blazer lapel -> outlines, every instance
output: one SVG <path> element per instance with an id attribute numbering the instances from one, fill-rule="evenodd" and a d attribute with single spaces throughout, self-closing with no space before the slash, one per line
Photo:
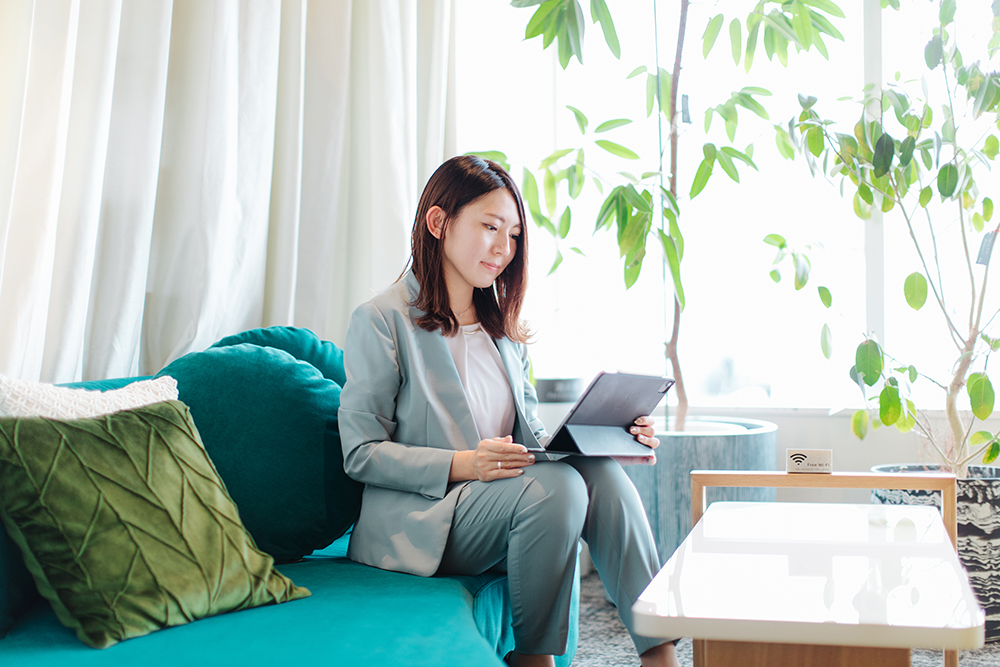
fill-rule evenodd
<path id="1" fill-rule="evenodd" d="M 426 394 L 432 409 L 438 417 L 442 428 L 449 438 L 449 444 L 456 450 L 476 447 L 480 439 L 471 408 L 451 353 L 442 335 L 438 332 L 429 332 L 416 325 L 416 320 L 425 313 L 411 305 L 408 316 L 414 322 L 413 334 L 423 362 L 421 370 L 430 389 Z M 411 271 L 404 279 L 411 294 L 411 303 L 419 291 L 419 285 Z"/>
<path id="2" fill-rule="evenodd" d="M 507 338 L 493 339 L 500 353 L 514 398 L 517 415 L 517 419 L 514 428 L 514 440 L 530 448 L 538 448 L 539 444 L 528 424 L 525 414 L 524 393 L 524 379 L 523 364 L 520 349 L 517 345 Z"/>

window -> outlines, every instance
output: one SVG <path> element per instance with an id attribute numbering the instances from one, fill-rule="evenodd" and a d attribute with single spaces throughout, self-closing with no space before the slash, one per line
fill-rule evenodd
<path id="1" fill-rule="evenodd" d="M 796 94 L 815 95 L 827 116 L 852 125 L 861 116 L 861 104 L 837 103 L 838 97 L 860 98 L 864 82 L 861 3 L 840 3 L 848 17 L 837 24 L 847 42 L 827 41 L 829 61 L 814 52 L 790 54 L 788 68 L 769 62 L 760 47 L 749 76 L 733 63 L 725 28 L 707 60 L 701 57 L 701 36 L 710 17 L 720 11 L 732 12 L 732 3 L 690 4 L 680 92 L 688 96 L 691 123 L 680 125 L 679 188 L 685 246 L 682 274 L 687 301 L 681 324 L 681 362 L 692 406 L 859 407 L 861 396 L 846 374 L 865 331 L 864 223 L 853 214 L 850 198 L 820 175 L 811 177 L 801 155 L 788 162 L 775 149 L 773 124 L 785 124 L 800 112 Z M 612 7 L 622 47 L 620 62 L 607 51 L 598 27 L 587 20 L 585 68 L 573 60 L 566 71 L 559 68 L 553 48 L 543 52 L 539 40 L 522 40 L 530 12 L 499 3 L 457 0 L 458 149 L 462 152 L 492 149 L 506 152 L 518 183 L 525 165 L 533 169 L 553 150 L 578 146 L 581 136 L 568 104 L 586 113 L 591 131 L 600 122 L 619 117 L 637 121 L 605 136 L 636 151 L 641 159 L 629 165 L 587 142 L 587 158 L 598 174 L 611 175 L 626 167 L 636 174 L 657 169 L 657 118 L 646 119 L 643 77 L 625 80 L 634 67 L 655 65 L 652 3 Z M 651 244 L 637 285 L 626 292 L 612 231 L 591 233 L 603 196 L 590 184 L 572 208 L 573 234 L 557 245 L 545 231 L 531 227 L 531 289 L 524 314 L 538 334 L 531 353 L 538 377 L 588 377 L 598 370 L 628 370 L 670 374 L 662 353 L 674 312 L 663 291 L 672 289 L 657 246 Z M 771 116 L 766 122 L 741 108 L 735 146 L 755 145 L 754 160 L 761 171 L 740 167 L 740 184 L 733 183 L 718 168 L 704 191 L 692 200 L 687 196 L 705 141 L 725 143 L 725 132 L 718 116 L 705 136 L 704 109 L 723 103 L 733 91 L 748 85 L 764 87 L 774 94 L 763 101 Z M 813 270 L 807 287 L 795 293 L 790 263 L 779 268 L 784 279 L 776 286 L 768 275 L 776 249 L 762 242 L 769 233 L 781 233 L 796 248 L 810 247 Z M 677 17 L 676 2 L 661 2 L 657 5 L 661 68 L 672 70 Z M 892 72 L 915 57 L 892 40 L 909 41 L 906 49 L 922 49 L 927 37 L 886 28 L 885 71 Z M 923 326 L 898 317 L 897 277 L 915 269 L 891 252 L 885 265 L 888 317 L 894 326 Z M 834 331 L 833 357 L 827 361 L 820 352 L 820 332 L 825 323 Z M 885 224 L 886 248 L 905 242 L 895 221 Z M 816 287 L 827 286 L 835 299 L 829 310 L 822 305 Z M 558 249 L 566 259 L 552 275 L 547 275 Z M 883 21 L 910 20 L 887 15 Z M 585 258 L 568 250 L 579 246 Z"/>

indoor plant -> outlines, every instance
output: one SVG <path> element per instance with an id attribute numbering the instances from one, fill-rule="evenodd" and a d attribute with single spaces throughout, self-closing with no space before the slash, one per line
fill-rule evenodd
<path id="1" fill-rule="evenodd" d="M 572 216 L 572 203 L 590 180 L 602 191 L 603 203 L 594 215 L 595 231 L 615 229 L 614 241 L 620 252 L 626 288 L 633 286 L 647 255 L 647 242 L 660 247 L 671 285 L 667 292 L 674 316 L 665 334 L 665 350 L 678 401 L 674 414 L 674 429 L 684 430 L 689 406 L 677 344 L 685 301 L 681 269 L 684 253 L 679 183 L 690 178 L 691 185 L 685 192 L 691 199 L 702 192 L 718 165 L 732 180 L 739 182 L 739 164 L 755 169 L 752 143 L 737 149 L 735 143 L 740 107 L 766 120 L 769 114 L 758 98 L 770 95 L 769 91 L 752 85 L 724 94 L 720 104 L 706 109 L 703 159 L 687 168 L 678 163 L 679 86 L 687 24 L 689 0 L 680 0 L 674 61 L 670 73 L 656 63 L 635 68 L 628 77 L 644 83 L 646 118 L 656 110 L 659 161 L 638 176 L 625 170 L 606 177 L 589 169 L 583 144 L 593 145 L 624 159 L 623 169 L 629 170 L 639 156 L 624 145 L 608 140 L 606 133 L 640 118 L 617 118 L 600 123 L 588 137 L 588 117 L 580 110 L 569 106 L 586 141 L 557 150 L 543 160 L 536 171 L 525 170 L 522 186 L 526 203 L 536 224 L 558 239 L 564 239 L 581 215 Z M 828 17 L 843 18 L 843 12 L 830 0 L 796 0 L 792 2 L 761 0 L 753 4 L 745 20 L 735 19 L 728 22 L 734 61 L 749 73 L 760 43 L 769 58 L 787 65 L 788 49 L 826 51 L 822 36 L 844 39 Z M 526 39 L 541 38 L 544 48 L 556 43 L 561 66 L 565 69 L 573 57 L 583 62 L 584 13 L 578 0 L 512 0 L 512 6 L 535 8 L 525 30 Z M 611 14 L 605 0 L 592 0 L 590 6 L 593 22 L 600 23 L 607 46 L 617 58 L 621 50 Z M 703 55 L 708 55 L 725 21 L 722 13 L 712 18 L 704 33 Z M 728 142 L 707 141 L 709 128 L 716 115 L 724 125 Z M 563 181 L 571 204 L 562 207 L 556 202 Z M 564 257 L 558 252 L 552 270 L 559 266 Z M 651 3 L 655 27 L 656 0 Z M 745 26 L 747 39 L 738 38 Z M 661 123 L 669 123 L 666 134 Z"/>
<path id="2" fill-rule="evenodd" d="M 751 420 L 730 420 L 725 426 L 739 432 L 700 434 L 696 428 L 684 433 L 688 404 L 678 352 L 678 337 L 685 300 L 681 277 L 684 243 L 679 200 L 679 182 L 691 178 L 688 196 L 695 197 L 704 189 L 717 164 L 732 180 L 739 182 L 739 163 L 757 169 L 752 159 L 753 146 L 734 147 L 740 107 L 764 119 L 769 115 L 757 98 L 770 94 L 764 89 L 749 86 L 725 95 L 722 102 L 706 112 L 706 133 L 715 115 L 721 119 L 728 141 L 703 143 L 702 157 L 687 170 L 678 161 L 679 85 L 689 1 L 680 1 L 677 37 L 672 73 L 658 66 L 635 68 L 628 77 L 644 81 L 646 117 L 656 110 L 659 161 L 639 176 L 622 172 L 606 179 L 591 170 L 585 157 L 594 145 L 627 161 L 639 159 L 635 152 L 606 138 L 609 132 L 634 120 L 620 117 L 598 124 L 588 137 L 589 119 L 580 109 L 571 108 L 586 143 L 563 148 L 546 157 L 535 172 L 525 169 L 522 191 L 534 222 L 558 239 L 565 239 L 574 221 L 588 218 L 597 230 L 615 228 L 614 241 L 621 255 L 626 287 L 630 287 L 639 275 L 649 242 L 663 250 L 665 292 L 673 307 L 673 321 L 665 330 L 665 348 L 678 399 L 673 430 L 659 435 L 664 444 L 656 467 L 629 469 L 645 503 L 664 558 L 668 556 L 689 530 L 689 471 L 694 468 L 773 468 L 775 460 L 775 425 Z M 826 0 L 789 3 L 758 1 L 745 20 L 750 37 L 733 50 L 734 60 L 748 72 L 757 51 L 758 35 L 768 56 L 786 64 L 788 47 L 825 51 L 821 35 L 843 39 L 826 16 L 843 17 L 838 7 Z M 574 56 L 582 62 L 583 12 L 577 0 L 515 0 L 514 7 L 536 7 L 526 29 L 526 38 L 541 37 L 544 46 L 558 43 L 560 64 L 565 68 Z M 607 46 L 618 56 L 618 39 L 607 5 L 601 0 L 591 1 L 592 18 L 601 24 Z M 586 216 L 574 215 L 573 202 L 589 182 L 601 189 L 604 204 Z M 733 499 L 774 499 L 774 490 L 727 490 L 719 495 Z M 720 14 L 709 21 L 703 53 L 707 55 L 724 22 Z M 729 21 L 730 39 L 743 28 L 743 21 Z M 562 207 L 557 202 L 563 183 L 571 204 Z M 552 270 L 559 266 L 563 255 L 557 254 Z M 664 119 L 670 124 L 667 133 L 661 125 Z"/>
<path id="3" fill-rule="evenodd" d="M 1000 432 L 991 432 L 981 424 L 993 413 L 995 394 L 988 372 L 989 358 L 1000 346 L 994 307 L 986 300 L 990 256 L 999 226 L 991 224 L 998 179 L 989 173 L 1000 148 L 1000 74 L 991 70 L 1000 51 L 1000 2 L 992 2 L 993 28 L 984 45 L 985 61 L 966 62 L 957 42 L 957 0 L 941 0 L 934 25 L 928 27 L 923 56 L 927 69 L 919 79 L 907 80 L 901 76 L 881 90 L 865 90 L 860 121 L 848 128 L 822 117 L 816 98 L 800 96 L 801 113 L 786 126 L 775 126 L 779 150 L 790 159 L 800 152 L 813 174 L 832 176 L 852 198 L 855 214 L 866 220 L 874 209 L 886 213 L 886 223 L 905 225 L 911 247 L 900 249 L 913 270 L 895 290 L 913 310 L 920 310 L 930 298 L 934 326 L 943 326 L 956 350 L 951 365 L 939 374 L 933 365 L 934 346 L 923 346 L 917 359 L 892 356 L 870 332 L 858 346 L 850 375 L 860 388 L 867 405 L 853 414 L 852 430 L 863 439 L 869 427 L 894 426 L 904 432 L 917 430 L 937 460 L 939 468 L 956 473 L 959 480 L 959 549 L 974 587 L 987 610 L 987 639 L 1000 639 L 1000 520 L 1000 476 L 996 467 L 970 466 L 974 463 L 992 464 L 1000 453 Z M 923 384 L 937 387 L 944 400 L 944 424 L 935 425 L 915 394 Z M 783 236 L 772 233 L 764 241 L 778 247 L 777 265 L 785 261 L 790 250 Z M 895 336 L 924 339 L 926 328 L 902 329 Z M 825 326 L 821 338 L 827 357 L 831 331 Z M 820 296 L 828 308 L 833 296 L 827 291 Z M 810 263 L 804 253 L 797 253 L 799 263 Z M 899 3 L 883 0 L 883 4 L 899 9 Z"/>

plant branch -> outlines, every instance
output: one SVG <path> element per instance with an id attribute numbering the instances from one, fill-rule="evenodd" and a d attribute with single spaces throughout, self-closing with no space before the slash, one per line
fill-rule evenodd
<path id="1" fill-rule="evenodd" d="M 676 109 L 684 39 L 685 34 L 689 0 L 681 0 L 678 33 L 672 76 L 669 105 L 670 137 L 670 164 L 669 191 L 676 199 L 677 193 L 677 176 L 678 134 Z M 674 314 L 671 336 L 665 345 L 665 353 L 670 360 L 678 398 L 674 429 L 680 431 L 684 430 L 688 407 L 687 397 L 678 355 L 678 340 L 681 311 L 680 303 L 674 294 Z M 657 62 L 657 95 L 658 105 L 663 105 L 659 93 L 659 66 Z M 658 106 L 658 110 L 663 110 Z"/>

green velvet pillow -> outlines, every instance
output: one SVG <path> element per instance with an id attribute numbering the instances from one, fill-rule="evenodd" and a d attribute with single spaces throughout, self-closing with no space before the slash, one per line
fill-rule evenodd
<path id="1" fill-rule="evenodd" d="M 17 543 L 42 595 L 48 599 L 61 622 L 75 630 L 82 642 L 101 649 L 122 640 L 215 614 L 306 597 L 310 594 L 273 569 L 273 559 L 256 548 L 202 444 L 187 407 L 175 400 L 95 418 L 63 421 L 38 418 L 0 418 L 0 516 L 12 539 Z"/>
<path id="2" fill-rule="evenodd" d="M 341 387 L 308 361 L 299 360 L 280 348 L 244 343 L 211 348 L 180 357 L 158 373 L 176 378 L 180 400 L 189 406 L 207 450 L 239 509 L 241 518 L 258 546 L 281 563 L 297 560 L 332 543 L 352 525 L 359 513 L 363 486 L 345 475 L 338 420 Z M 292 348 L 297 339 L 319 341 L 304 329 L 278 328 L 284 343 Z"/>

